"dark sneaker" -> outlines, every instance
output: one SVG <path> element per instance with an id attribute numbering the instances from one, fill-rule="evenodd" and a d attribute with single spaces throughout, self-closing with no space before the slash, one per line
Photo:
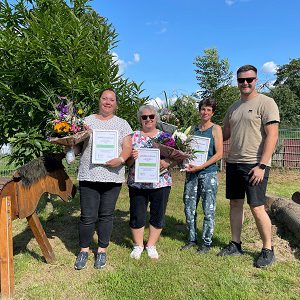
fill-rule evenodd
<path id="1" fill-rule="evenodd" d="M 244 254 L 244 253 L 240 246 L 239 248 L 234 242 L 231 241 L 228 245 L 223 248 L 217 255 L 220 256 L 239 256 Z"/>
<path id="2" fill-rule="evenodd" d="M 204 244 L 202 245 L 198 248 L 196 253 L 199 254 L 204 254 L 210 251 L 211 247 L 207 245 Z"/>
<path id="3" fill-rule="evenodd" d="M 193 247 L 197 246 L 196 242 L 188 242 L 188 243 L 181 247 L 180 250 L 187 250 Z"/>
<path id="4" fill-rule="evenodd" d="M 94 266 L 94 268 L 98 269 L 103 268 L 106 266 L 106 257 L 107 257 L 106 253 L 102 252 L 98 253 L 96 255 Z"/>
<path id="5" fill-rule="evenodd" d="M 79 253 L 77 257 L 75 262 L 74 267 L 76 270 L 80 270 L 86 267 L 86 263 L 88 259 L 88 252 L 83 252 L 83 251 Z"/>
<path id="6" fill-rule="evenodd" d="M 266 248 L 262 248 L 260 255 L 254 265 L 258 268 L 262 268 L 266 267 L 270 265 L 274 262 L 275 262 L 275 257 L 273 248 L 273 246 L 271 250 Z"/>

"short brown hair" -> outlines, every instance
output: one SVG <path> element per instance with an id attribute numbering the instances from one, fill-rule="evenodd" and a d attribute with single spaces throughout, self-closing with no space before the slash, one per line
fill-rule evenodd
<path id="1" fill-rule="evenodd" d="M 199 104 L 198 108 L 200 112 L 202 106 L 207 106 L 212 107 L 212 111 L 215 112 L 217 104 L 216 105 L 216 100 L 212 98 L 206 98 L 204 99 L 199 102 Z"/>
<path id="2" fill-rule="evenodd" d="M 254 71 L 257 75 L 257 68 L 252 65 L 244 65 L 240 67 L 237 71 L 237 75 L 240 73 L 250 71 Z"/>

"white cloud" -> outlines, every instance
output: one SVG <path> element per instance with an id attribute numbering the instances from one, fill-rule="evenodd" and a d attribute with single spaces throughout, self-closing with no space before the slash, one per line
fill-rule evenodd
<path id="1" fill-rule="evenodd" d="M 234 0 L 225 0 L 225 3 L 229 6 L 233 5 L 236 1 Z"/>
<path id="2" fill-rule="evenodd" d="M 231 6 L 238 2 L 249 2 L 252 0 L 225 0 L 226 5 Z"/>
<path id="3" fill-rule="evenodd" d="M 274 84 L 276 80 L 272 80 L 268 83 L 268 87 L 271 89 L 275 88 Z"/>
<path id="4" fill-rule="evenodd" d="M 152 105 L 157 108 L 161 108 L 165 106 L 164 105 L 163 100 L 162 100 L 158 97 L 157 97 L 154 99 L 148 100 L 150 101 L 146 104 Z"/>
<path id="5" fill-rule="evenodd" d="M 268 80 L 264 82 L 263 82 L 257 86 L 257 90 L 260 92 L 268 92 L 276 87 L 274 86 L 275 80 Z"/>
<path id="6" fill-rule="evenodd" d="M 262 71 L 265 73 L 275 74 L 278 68 L 276 64 L 272 61 L 268 62 L 267 62 L 263 64 Z"/>
<path id="7" fill-rule="evenodd" d="M 124 74 L 125 70 L 127 66 L 127 64 L 124 60 L 120 59 L 117 53 L 113 52 L 112 54 L 113 58 L 113 61 L 119 66 L 119 70 L 118 75 L 120 75 Z"/>
<path id="8" fill-rule="evenodd" d="M 168 104 L 167 104 L 165 99 L 166 98 L 162 99 L 159 97 L 157 97 L 148 101 L 148 104 L 152 105 L 159 109 L 166 108 L 170 105 L 174 104 L 178 97 L 176 96 L 172 96 L 174 97 L 168 98 Z"/>
<path id="9" fill-rule="evenodd" d="M 163 34 L 167 32 L 167 26 L 169 22 L 168 21 L 160 20 L 154 20 L 156 21 L 152 21 L 146 22 L 146 25 L 152 27 L 156 28 L 156 33 L 159 34 Z"/>
<path id="10" fill-rule="evenodd" d="M 168 99 L 169 103 L 170 105 L 171 103 L 171 105 L 175 103 L 178 97 L 176 96 L 174 96 Z"/>
<path id="11" fill-rule="evenodd" d="M 156 33 L 160 34 L 164 34 L 167 30 L 167 28 L 165 27 L 162 28 Z"/>
<path id="12" fill-rule="evenodd" d="M 138 53 L 134 53 L 134 62 L 138 63 L 140 60 L 140 54 Z"/>
<path id="13" fill-rule="evenodd" d="M 119 67 L 119 70 L 118 75 L 123 75 L 125 72 L 126 68 L 130 65 L 135 64 L 140 62 L 140 54 L 138 53 L 134 53 L 133 57 L 133 61 L 127 61 L 127 62 L 121 59 L 120 59 L 119 55 L 115 52 L 112 52 L 113 60 Z"/>

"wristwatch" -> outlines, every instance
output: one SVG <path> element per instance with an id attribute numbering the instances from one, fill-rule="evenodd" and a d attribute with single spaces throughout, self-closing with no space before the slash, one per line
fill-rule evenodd
<path id="1" fill-rule="evenodd" d="M 266 166 L 265 164 L 259 163 L 258 166 L 260 169 L 265 170 Z"/>

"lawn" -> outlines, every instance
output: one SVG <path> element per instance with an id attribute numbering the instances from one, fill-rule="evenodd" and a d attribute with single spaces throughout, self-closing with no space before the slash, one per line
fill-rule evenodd
<path id="1" fill-rule="evenodd" d="M 57 261 L 53 265 L 46 264 L 37 243 L 28 229 L 25 220 L 17 220 L 13 222 L 15 274 L 15 299 L 253 299 L 300 299 L 300 276 L 299 245 L 290 234 L 286 233 L 274 226 L 274 242 L 277 259 L 277 263 L 265 270 L 253 268 L 253 261 L 260 251 L 261 243 L 249 209 L 246 210 L 245 222 L 243 232 L 243 244 L 246 254 L 241 257 L 216 257 L 217 252 L 230 240 L 229 220 L 228 215 L 229 209 L 228 202 L 224 197 L 224 174 L 220 173 L 220 181 L 213 248 L 209 254 L 201 256 L 195 254 L 195 248 L 185 252 L 178 250 L 185 242 L 186 236 L 185 219 L 183 210 L 182 195 L 184 176 L 174 171 L 174 182 L 167 210 L 166 225 L 157 247 L 160 257 L 158 261 L 151 261 L 144 252 L 139 262 L 128 257 L 132 246 L 130 231 L 128 226 L 129 206 L 126 186 L 123 187 L 117 206 L 111 244 L 109 248 L 108 265 L 104 270 L 94 270 L 93 265 L 93 254 L 90 253 L 87 270 L 75 271 L 73 266 L 78 249 L 78 240 L 77 225 L 79 214 L 79 194 L 71 202 L 63 203 L 59 198 L 49 202 L 44 199 L 39 208 L 39 214 L 47 235 L 56 255 Z M 290 171 L 274 170 L 271 175 L 268 193 L 283 197 L 290 197 L 293 192 L 300 189 L 298 177 L 299 171 Z M 199 209 L 199 233 L 201 235 L 202 214 Z M 95 242 L 93 248 L 97 247 Z"/>

